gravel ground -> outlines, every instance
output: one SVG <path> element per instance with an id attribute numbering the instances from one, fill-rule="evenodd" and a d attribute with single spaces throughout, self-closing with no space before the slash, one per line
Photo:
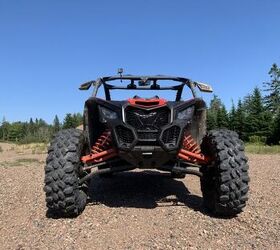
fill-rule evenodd
<path id="1" fill-rule="evenodd" d="M 188 176 L 183 180 L 170 178 L 166 175 L 152 171 L 132 172 L 119 174 L 110 179 L 101 179 L 97 177 L 93 179 L 90 192 L 91 200 L 81 216 L 74 219 L 55 219 L 47 218 L 43 189 L 44 167 L 43 156 L 39 155 L 31 160 L 22 155 L 25 160 L 12 160 L 10 150 L 7 158 L 5 150 L 0 155 L 0 249 L 132 249 L 280 249 L 280 184 L 279 180 L 280 160 L 280 155 L 249 155 L 250 173 L 251 181 L 249 202 L 244 212 L 237 217 L 230 219 L 212 218 L 201 206 L 202 199 L 197 177 Z"/>

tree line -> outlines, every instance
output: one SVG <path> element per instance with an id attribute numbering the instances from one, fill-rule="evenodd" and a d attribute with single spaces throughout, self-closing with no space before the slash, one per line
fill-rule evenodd
<path id="1" fill-rule="evenodd" d="M 280 68 L 275 64 L 273 64 L 269 72 L 270 80 L 264 83 L 262 89 L 255 87 L 253 91 L 242 99 L 239 99 L 237 105 L 232 104 L 231 110 L 227 111 L 220 98 L 215 95 L 214 96 L 210 103 L 207 114 L 207 129 L 226 128 L 236 131 L 244 141 L 249 141 L 255 143 L 278 144 L 280 143 Z"/>
<path id="2" fill-rule="evenodd" d="M 255 87 L 253 91 L 242 99 L 239 99 L 236 106 L 233 102 L 231 109 L 228 111 L 220 98 L 215 95 L 210 102 L 207 114 L 207 126 L 208 130 L 219 128 L 227 128 L 236 131 L 244 141 L 249 141 L 255 143 L 280 144 L 280 68 L 275 64 L 273 64 L 268 74 L 269 74 L 270 80 L 264 83 L 262 89 Z M 3 119 L 0 128 L 0 140 L 5 141 L 14 141 L 23 143 L 38 142 L 48 142 L 53 135 L 61 129 L 74 128 L 82 124 L 83 118 L 80 113 L 71 114 L 67 113 L 64 118 L 62 124 L 56 114 L 52 124 L 48 124 L 42 119 L 30 119 L 29 122 L 16 122 L 10 123 Z"/>
<path id="3" fill-rule="evenodd" d="M 75 113 L 73 114 L 67 113 L 62 123 L 60 121 L 57 115 L 55 115 L 54 119 L 52 124 L 49 124 L 42 119 L 37 119 L 37 117 L 34 121 L 31 117 L 28 122 L 19 122 L 21 121 L 11 123 L 6 121 L 4 117 L 0 127 L 0 141 L 10 141 L 22 143 L 41 142 L 49 142 L 50 138 L 57 132 L 62 129 L 73 128 L 77 127 L 82 124 L 83 120 L 83 116 L 79 113 Z"/>

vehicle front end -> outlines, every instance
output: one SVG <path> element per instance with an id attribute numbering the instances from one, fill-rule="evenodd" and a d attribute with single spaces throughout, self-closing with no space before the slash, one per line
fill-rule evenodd
<path id="1" fill-rule="evenodd" d="M 90 153 L 82 158 L 83 162 L 89 164 L 99 163 L 111 159 L 118 159 L 130 169 L 137 168 L 154 168 L 168 171 L 172 171 L 174 167 L 178 167 L 181 162 L 203 163 L 205 160 L 200 151 L 199 145 L 205 133 L 205 117 L 206 107 L 204 101 L 198 97 L 187 101 L 167 101 L 158 97 L 146 99 L 136 96 L 126 101 L 106 101 L 96 98 L 90 98 L 86 103 L 86 113 L 85 129 L 88 135 L 90 144 Z"/>

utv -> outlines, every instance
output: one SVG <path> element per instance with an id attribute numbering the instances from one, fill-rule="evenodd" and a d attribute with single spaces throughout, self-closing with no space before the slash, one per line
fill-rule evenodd
<path id="1" fill-rule="evenodd" d="M 204 92 L 212 92 L 212 88 L 206 84 L 192 81 L 186 78 L 159 75 L 153 76 L 121 75 L 104 77 L 82 84 L 80 90 L 87 90 L 93 85 L 93 95 L 85 102 L 83 131 L 76 129 L 61 130 L 56 134 L 49 147 L 45 170 L 45 184 L 46 202 L 49 212 L 58 216 L 78 216 L 86 206 L 88 185 L 91 178 L 96 175 L 103 177 L 111 175 L 117 172 L 132 170 L 136 168 L 145 169 L 150 168 L 170 172 L 171 177 L 182 178 L 187 174 L 198 175 L 200 179 L 204 206 L 214 215 L 231 217 L 241 212 L 246 205 L 249 181 L 247 159 L 244 153 L 244 145 L 235 132 L 224 129 L 206 131 L 206 103 L 196 95 L 196 88 Z M 111 100 L 111 94 L 112 90 L 118 90 L 119 95 L 123 89 L 133 92 L 149 90 L 157 93 L 163 90 L 175 91 L 175 101 L 168 101 L 159 97 L 144 98 L 136 95 L 126 100 Z M 187 100 L 182 100 L 182 94 L 185 87 L 190 90 L 191 98 Z M 105 100 L 96 97 L 98 90 L 102 85 L 104 89 Z"/>

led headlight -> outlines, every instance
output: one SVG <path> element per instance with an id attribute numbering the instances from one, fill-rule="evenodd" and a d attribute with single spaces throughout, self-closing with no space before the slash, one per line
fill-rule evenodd
<path id="1" fill-rule="evenodd" d="M 105 121 L 109 120 L 117 119 L 117 113 L 111 110 L 101 106 L 99 106 L 100 117 L 100 121 L 103 122 L 107 122 Z"/>
<path id="2" fill-rule="evenodd" d="M 180 120 L 188 120 L 192 118 L 194 111 L 194 106 L 192 106 L 187 108 L 183 110 L 182 110 L 177 113 L 177 117 L 176 118 Z"/>

